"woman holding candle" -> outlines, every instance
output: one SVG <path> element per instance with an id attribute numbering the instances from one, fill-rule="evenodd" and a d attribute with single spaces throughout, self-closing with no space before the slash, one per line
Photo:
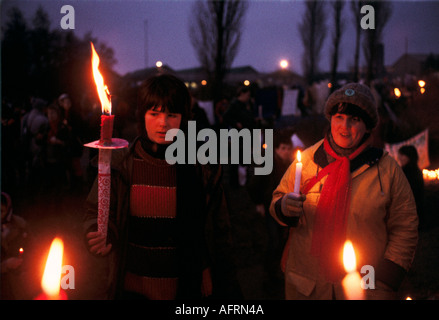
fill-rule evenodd
<path id="1" fill-rule="evenodd" d="M 411 264 L 417 243 L 417 230 L 418 222 L 413 194 L 403 172 L 395 160 L 381 150 L 372 146 L 371 132 L 378 123 L 378 114 L 376 104 L 369 87 L 359 84 L 353 83 L 345 86 L 330 95 L 325 106 L 325 114 L 330 122 L 330 129 L 324 139 L 302 152 L 302 173 L 300 181 L 300 194 L 294 193 L 296 177 L 296 161 L 291 165 L 273 194 L 270 212 L 279 223 L 290 227 L 290 236 L 284 252 L 286 295 L 286 299 L 344 299 L 341 281 L 345 274 L 343 269 L 342 252 L 344 243 L 347 239 L 351 240 L 355 248 L 358 269 L 365 265 L 373 266 L 375 274 L 375 289 L 366 289 L 366 298 L 371 299 L 392 299 L 398 287 Z"/>
<path id="2" fill-rule="evenodd" d="M 141 298 L 155 300 L 190 299 L 206 296 L 219 297 L 233 297 L 240 290 L 234 287 L 234 272 L 231 262 L 231 247 L 230 224 L 220 181 L 220 168 L 194 165 L 169 165 L 165 159 L 166 148 L 172 142 L 165 139 L 167 130 L 178 128 L 185 131 L 190 114 L 190 94 L 183 82 L 171 75 L 160 75 L 146 80 L 140 89 L 138 113 L 140 136 L 133 142 L 128 150 L 113 151 L 110 213 L 108 229 L 108 240 L 96 231 L 97 201 L 97 188 L 96 183 L 89 195 L 85 229 L 90 252 L 103 256 L 110 255 L 112 263 L 109 268 L 115 276 L 109 289 L 109 298 Z"/>

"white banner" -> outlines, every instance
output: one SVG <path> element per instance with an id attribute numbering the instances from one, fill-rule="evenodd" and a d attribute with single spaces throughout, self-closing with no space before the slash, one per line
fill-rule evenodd
<path id="1" fill-rule="evenodd" d="M 419 157 L 418 165 L 420 169 L 424 169 L 430 166 L 429 156 L 428 149 L 428 129 L 427 129 L 415 136 L 405 141 L 399 143 L 393 144 L 389 144 L 385 143 L 385 149 L 394 159 L 398 159 L 398 151 L 400 147 L 407 145 L 413 145 L 417 150 Z"/>
<path id="2" fill-rule="evenodd" d="M 299 116 L 300 112 L 297 106 L 297 103 L 299 91 L 298 89 L 293 89 L 295 90 L 284 90 L 284 94 L 282 108 L 282 115 L 285 116 L 291 115 L 295 116 Z"/>
<path id="3" fill-rule="evenodd" d="M 215 124 L 215 120 L 214 111 L 213 101 L 198 101 L 198 105 L 205 111 L 208 119 L 211 125 Z"/>

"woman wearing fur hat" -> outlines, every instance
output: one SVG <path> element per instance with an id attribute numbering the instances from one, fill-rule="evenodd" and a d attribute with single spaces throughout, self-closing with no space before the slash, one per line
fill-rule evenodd
<path id="1" fill-rule="evenodd" d="M 378 118 L 376 103 L 368 87 L 353 82 L 330 94 L 325 106 L 325 114 L 330 122 L 330 129 L 324 139 L 302 152 L 303 169 L 299 196 L 293 195 L 296 162 L 291 165 L 273 194 L 270 212 L 279 224 L 290 226 L 290 236 L 284 252 L 285 287 L 287 299 L 346 299 L 341 282 L 346 273 L 343 267 L 342 254 L 343 246 L 346 240 L 351 240 L 355 249 L 358 271 L 363 266 L 368 265 L 373 267 L 374 274 L 369 276 L 374 283 L 369 283 L 369 289 L 364 291 L 366 299 L 396 299 L 396 292 L 412 262 L 417 242 L 417 231 L 418 221 L 415 202 L 409 183 L 397 162 L 382 150 L 372 147 L 371 132 L 377 124 Z"/>

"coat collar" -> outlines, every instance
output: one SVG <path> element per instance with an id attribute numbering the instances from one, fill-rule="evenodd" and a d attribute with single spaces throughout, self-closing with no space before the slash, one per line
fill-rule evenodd
<path id="1" fill-rule="evenodd" d="M 351 173 L 355 171 L 364 165 L 367 165 L 368 168 L 374 165 L 379 161 L 383 154 L 383 150 L 375 147 L 371 147 L 366 150 L 351 161 L 350 169 Z M 324 149 L 322 142 L 314 154 L 314 162 L 322 168 L 326 167 L 329 163 L 327 155 Z"/>

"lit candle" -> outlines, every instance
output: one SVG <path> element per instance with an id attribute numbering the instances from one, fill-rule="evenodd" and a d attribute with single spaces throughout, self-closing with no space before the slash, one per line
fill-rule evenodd
<path id="1" fill-rule="evenodd" d="M 343 260 L 345 271 L 346 269 L 347 274 L 342 281 L 342 284 L 346 298 L 349 300 L 360 300 L 364 299 L 364 291 L 361 287 L 361 282 L 362 280 L 359 273 L 356 270 L 356 259 L 354 249 L 351 241 L 346 241 L 344 246 L 343 253 Z"/>
<path id="2" fill-rule="evenodd" d="M 107 145 L 111 145 L 112 141 L 113 124 L 114 120 L 114 115 L 111 115 L 111 105 L 110 94 L 107 86 L 105 85 L 103 77 L 99 70 L 99 66 L 100 60 L 98 55 L 95 50 L 93 43 L 91 43 L 92 55 L 92 63 L 93 75 L 96 85 L 98 94 L 101 104 L 102 111 L 101 120 L 100 144 Z"/>
<path id="3" fill-rule="evenodd" d="M 295 194 L 299 195 L 300 193 L 300 186 L 301 182 L 302 168 L 301 156 L 300 149 L 297 153 L 297 158 L 295 175 L 294 192 Z"/>
<path id="4" fill-rule="evenodd" d="M 108 148 L 112 146 L 112 138 L 114 115 L 111 115 L 111 102 L 108 87 L 105 85 L 103 77 L 99 70 L 99 65 L 100 59 L 94 48 L 93 43 L 91 43 L 92 53 L 92 63 L 93 75 L 102 109 L 101 122 L 101 128 L 99 145 L 102 146 L 99 150 L 98 177 L 98 217 L 97 221 L 98 227 L 98 231 L 102 233 L 106 238 L 107 235 L 109 210 L 111 178 L 111 149 Z"/>
<path id="5" fill-rule="evenodd" d="M 46 262 L 44 273 L 41 281 L 41 285 L 44 293 L 43 293 L 36 297 L 36 300 L 66 300 L 67 296 L 64 291 L 60 290 L 62 267 L 63 252 L 64 248 L 63 241 L 59 238 L 55 238 L 52 242 Z"/>
<path id="6" fill-rule="evenodd" d="M 22 258 L 24 251 L 25 250 L 21 247 L 22 248 L 19 248 L 18 252 L 19 250 L 19 258 Z"/>

